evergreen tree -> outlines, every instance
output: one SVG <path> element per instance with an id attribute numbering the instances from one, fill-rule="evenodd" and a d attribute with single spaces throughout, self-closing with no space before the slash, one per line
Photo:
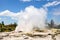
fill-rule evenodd
<path id="1" fill-rule="evenodd" d="M 52 19 L 49 24 L 48 22 L 49 29 L 50 28 L 54 28 L 54 21 Z"/>
<path id="2" fill-rule="evenodd" d="M 4 25 L 4 21 L 2 21 L 2 25 Z"/>
<path id="3" fill-rule="evenodd" d="M 16 27 L 17 25 L 18 24 L 14 22 L 14 26 Z"/>
<path id="4" fill-rule="evenodd" d="M 54 22 L 55 21 L 51 20 L 51 25 L 50 23 L 52 29 L 54 26 Z"/>

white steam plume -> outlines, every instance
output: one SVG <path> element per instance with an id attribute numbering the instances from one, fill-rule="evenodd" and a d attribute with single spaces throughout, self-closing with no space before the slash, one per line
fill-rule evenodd
<path id="1" fill-rule="evenodd" d="M 23 12 L 22 10 L 22 13 L 19 19 L 18 25 L 15 31 L 21 31 L 19 30 L 24 31 L 31 31 L 34 26 L 41 28 L 45 28 L 45 22 L 47 11 L 43 8 L 38 8 L 40 9 L 33 7 L 35 6 L 31 6 L 27 7 Z"/>

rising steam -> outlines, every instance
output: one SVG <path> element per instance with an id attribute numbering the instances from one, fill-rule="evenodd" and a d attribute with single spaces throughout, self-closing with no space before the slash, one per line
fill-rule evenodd
<path id="1" fill-rule="evenodd" d="M 38 8 L 40 9 L 33 7 L 35 6 L 31 6 L 27 7 L 24 11 L 23 10 L 20 17 L 19 18 L 18 26 L 17 26 L 15 31 L 31 31 L 33 27 L 45 28 L 45 22 L 47 11 L 43 8 Z"/>

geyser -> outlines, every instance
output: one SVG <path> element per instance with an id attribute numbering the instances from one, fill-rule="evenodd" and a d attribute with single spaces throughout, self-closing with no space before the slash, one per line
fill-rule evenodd
<path id="1" fill-rule="evenodd" d="M 28 6 L 30 7 L 26 7 L 25 10 L 20 12 L 20 15 L 18 19 L 20 19 L 18 21 L 18 25 L 15 30 L 16 32 L 21 31 L 28 32 L 32 31 L 33 27 L 38 27 L 42 29 L 47 28 L 45 27 L 45 23 L 47 12 L 47 10 L 43 8 L 36 8 L 33 6 Z"/>

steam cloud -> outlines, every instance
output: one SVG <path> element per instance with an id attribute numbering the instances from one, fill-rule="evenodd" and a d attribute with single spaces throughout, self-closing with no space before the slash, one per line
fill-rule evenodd
<path id="1" fill-rule="evenodd" d="M 33 7 L 35 6 L 31 6 L 27 7 L 24 11 L 23 10 L 20 17 L 19 18 L 18 26 L 15 31 L 20 31 L 18 30 L 25 31 L 31 31 L 34 26 L 41 28 L 45 28 L 45 22 L 47 11 L 43 8 L 38 8 L 40 9 Z"/>

